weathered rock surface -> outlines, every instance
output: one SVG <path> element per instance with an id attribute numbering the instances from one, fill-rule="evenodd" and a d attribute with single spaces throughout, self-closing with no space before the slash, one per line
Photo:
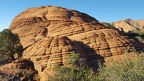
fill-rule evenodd
<path id="1" fill-rule="evenodd" d="M 128 19 L 117 21 L 119 22 L 113 22 L 112 25 L 113 25 L 117 28 L 121 30 L 122 29 L 126 32 L 134 30 L 140 30 L 144 32 L 144 20 L 135 20 L 128 18 Z"/>
<path id="2" fill-rule="evenodd" d="M 48 7 L 29 8 L 31 9 L 26 10 L 14 18 L 14 19 L 11 24 L 9 29 L 16 33 L 20 36 L 21 43 L 25 49 L 23 53 L 23 58 L 29 58 L 33 61 L 36 71 L 37 69 L 42 78 L 42 81 L 46 80 L 46 76 L 51 75 L 51 68 L 56 64 L 62 65 L 66 65 L 65 61 L 68 54 L 72 52 L 77 52 L 81 54 L 87 61 L 91 66 L 96 67 L 98 59 L 104 62 L 104 58 L 109 57 L 117 56 L 118 58 L 128 47 L 132 47 L 136 45 L 139 45 L 138 42 L 128 37 L 123 33 L 117 30 L 111 29 L 106 28 L 105 26 L 101 24 L 95 19 L 84 13 L 79 12 L 74 10 L 69 10 L 64 8 L 47 6 Z"/>
<path id="3" fill-rule="evenodd" d="M 18 59 L 20 60 L 16 60 L 11 63 L 5 64 L 0 66 L 0 77 L 1 75 L 0 80 L 3 81 L 26 81 L 31 80 L 29 81 L 34 81 L 34 78 L 36 74 L 37 76 L 37 72 L 34 68 L 33 62 L 30 61 L 26 59 Z M 31 76 L 30 78 L 28 77 Z M 28 75 L 30 76 L 27 76 Z"/>
<path id="4" fill-rule="evenodd" d="M 13 32 L 18 33 L 21 38 L 21 42 L 23 45 L 25 47 L 44 37 L 48 35 L 49 36 L 61 35 L 70 34 L 81 32 L 84 30 L 87 31 L 91 30 L 93 28 L 89 28 L 89 25 L 86 26 L 86 29 L 83 28 L 83 23 L 81 22 L 90 22 L 97 23 L 99 22 L 95 19 L 91 17 L 86 14 L 78 12 L 79 11 L 72 10 L 68 10 L 64 8 L 58 7 L 52 7 L 49 6 L 45 7 L 31 8 L 25 11 L 20 14 L 13 20 L 9 29 L 11 29 Z M 69 29 L 69 31 L 64 31 L 67 29 Z M 87 28 L 88 26 L 88 30 Z M 78 28 L 80 29 L 77 29 Z"/>

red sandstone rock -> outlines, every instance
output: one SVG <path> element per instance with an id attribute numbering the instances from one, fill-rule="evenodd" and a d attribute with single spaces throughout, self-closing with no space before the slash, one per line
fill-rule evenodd
<path id="1" fill-rule="evenodd" d="M 46 80 L 47 76 L 51 75 L 51 68 L 56 64 L 62 65 L 66 65 L 65 61 L 68 54 L 72 52 L 79 52 L 87 61 L 91 66 L 97 64 L 97 61 L 103 59 L 107 57 L 119 57 L 119 55 L 123 54 L 124 50 L 126 50 L 128 46 L 133 46 L 138 42 L 128 37 L 123 33 L 117 30 L 113 29 L 109 29 L 105 27 L 105 26 L 101 24 L 95 19 L 84 13 L 79 12 L 74 10 L 69 10 L 64 8 L 47 6 L 48 7 L 29 8 L 31 9 L 26 10 L 14 18 L 14 19 L 11 24 L 9 29 L 16 33 L 20 36 L 21 43 L 25 49 L 23 53 L 23 58 L 29 58 L 33 61 L 36 71 L 37 69 L 42 78 L 42 81 Z"/>

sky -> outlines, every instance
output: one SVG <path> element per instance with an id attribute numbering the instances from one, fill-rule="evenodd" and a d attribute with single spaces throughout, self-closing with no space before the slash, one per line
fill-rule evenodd
<path id="1" fill-rule="evenodd" d="M 144 0 L 1 0 L 0 3 L 0 31 L 2 31 L 4 29 L 9 28 L 9 26 L 13 19 L 19 14 L 23 11 L 27 9 L 32 7 L 45 6 L 49 5 L 54 6 L 59 6 L 70 9 L 78 10 L 78 11 L 86 13 L 91 16 L 97 19 L 98 21 L 103 22 L 113 22 L 129 18 L 136 20 L 139 20 L 144 19 Z"/>

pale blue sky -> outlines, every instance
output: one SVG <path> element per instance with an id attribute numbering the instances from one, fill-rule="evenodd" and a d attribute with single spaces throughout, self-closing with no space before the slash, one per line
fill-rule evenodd
<path id="1" fill-rule="evenodd" d="M 144 19 L 144 0 L 1 0 L 0 3 L 0 31 L 6 28 L 8 28 L 13 18 L 20 13 L 25 10 L 31 7 L 46 6 L 46 5 L 59 6 L 64 7 L 70 9 L 78 10 L 78 11 L 86 13 L 95 18 L 101 22 L 111 22 L 120 20 L 128 18 L 131 18 L 135 20 Z"/>

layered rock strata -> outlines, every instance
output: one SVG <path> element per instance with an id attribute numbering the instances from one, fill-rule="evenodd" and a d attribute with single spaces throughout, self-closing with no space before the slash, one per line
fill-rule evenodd
<path id="1" fill-rule="evenodd" d="M 70 10 L 63 8 L 59 7 L 45 6 L 47 7 L 43 7 L 31 8 L 22 12 L 22 13 L 15 17 L 11 24 L 9 29 L 13 32 L 19 34 L 21 43 L 25 49 L 23 53 L 23 58 L 30 58 L 33 62 L 35 67 L 42 76 L 42 81 L 47 80 L 44 78 L 51 74 L 51 68 L 56 64 L 62 65 L 66 65 L 66 56 L 73 52 L 77 52 L 81 54 L 86 60 L 90 66 L 96 67 L 97 65 L 97 61 L 100 60 L 103 62 L 105 61 L 104 58 L 109 57 L 117 56 L 118 57 L 129 47 L 135 47 L 134 43 L 138 45 L 138 42 L 128 37 L 123 33 L 117 30 L 113 29 L 109 29 L 105 27 L 105 26 L 101 24 L 95 19 L 84 13 L 74 10 Z"/>

